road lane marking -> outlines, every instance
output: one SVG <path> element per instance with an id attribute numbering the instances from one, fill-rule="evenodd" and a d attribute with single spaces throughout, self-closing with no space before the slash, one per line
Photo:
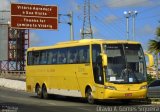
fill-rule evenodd
<path id="1" fill-rule="evenodd" d="M 45 102 L 45 100 L 43 100 L 43 103 L 40 103 L 40 101 L 36 101 L 32 99 L 20 98 L 16 97 L 8 96 L 1 95 L 0 97 L 10 99 L 14 100 L 12 99 L 22 101 L 31 102 L 35 104 L 48 104 L 53 106 L 54 105 L 55 107 L 56 104 L 52 102 Z M 13 100 L 12 102 L 14 102 Z M 29 102 L 29 104 L 30 104 L 30 103 Z"/>
<path id="2" fill-rule="evenodd" d="M 56 104 L 57 103 L 49 102 L 44 102 L 47 104 L 55 106 Z"/>
<path id="3" fill-rule="evenodd" d="M 78 109 L 86 111 L 90 111 L 88 112 L 92 111 L 90 109 L 82 108 L 76 108 Z"/>

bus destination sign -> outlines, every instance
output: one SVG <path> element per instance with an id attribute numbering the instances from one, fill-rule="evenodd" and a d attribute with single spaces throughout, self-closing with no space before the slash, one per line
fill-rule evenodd
<path id="1" fill-rule="evenodd" d="M 58 7 L 56 6 L 41 5 L 25 4 L 11 4 L 11 26 L 12 28 L 21 29 L 48 29 L 57 30 L 58 28 Z"/>

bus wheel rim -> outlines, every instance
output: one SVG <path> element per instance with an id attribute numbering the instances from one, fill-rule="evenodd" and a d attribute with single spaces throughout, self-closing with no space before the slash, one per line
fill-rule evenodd
<path id="1" fill-rule="evenodd" d="M 39 86 L 37 89 L 37 96 L 40 97 L 41 97 L 42 93 L 41 94 L 41 90 Z"/>
<path id="2" fill-rule="evenodd" d="M 88 102 L 92 104 L 93 102 L 94 104 L 94 100 L 90 89 L 87 93 L 87 98 Z"/>
<path id="3" fill-rule="evenodd" d="M 43 89 L 43 98 L 48 98 L 48 94 L 45 86 Z"/>

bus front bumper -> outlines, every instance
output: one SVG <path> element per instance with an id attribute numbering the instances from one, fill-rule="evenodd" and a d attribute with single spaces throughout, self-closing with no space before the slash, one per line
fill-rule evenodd
<path id="1" fill-rule="evenodd" d="M 104 99 L 145 99 L 147 95 L 147 89 L 144 89 L 136 91 L 125 91 L 111 90 L 106 89 L 104 92 Z"/>

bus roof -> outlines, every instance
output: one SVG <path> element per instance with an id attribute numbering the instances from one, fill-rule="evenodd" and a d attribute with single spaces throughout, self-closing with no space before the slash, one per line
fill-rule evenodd
<path id="1" fill-rule="evenodd" d="M 81 45 L 87 45 L 93 43 L 94 44 L 95 43 L 99 44 L 97 43 L 102 44 L 103 42 L 103 44 L 107 43 L 105 44 L 125 44 L 123 43 L 130 44 L 141 44 L 138 42 L 134 41 L 120 40 L 110 40 L 96 39 L 83 39 L 81 40 L 72 41 L 62 42 L 58 43 L 52 46 L 46 46 L 38 47 L 34 47 L 28 48 L 28 51 L 40 50 L 47 49 L 58 48 L 69 47 Z"/>

